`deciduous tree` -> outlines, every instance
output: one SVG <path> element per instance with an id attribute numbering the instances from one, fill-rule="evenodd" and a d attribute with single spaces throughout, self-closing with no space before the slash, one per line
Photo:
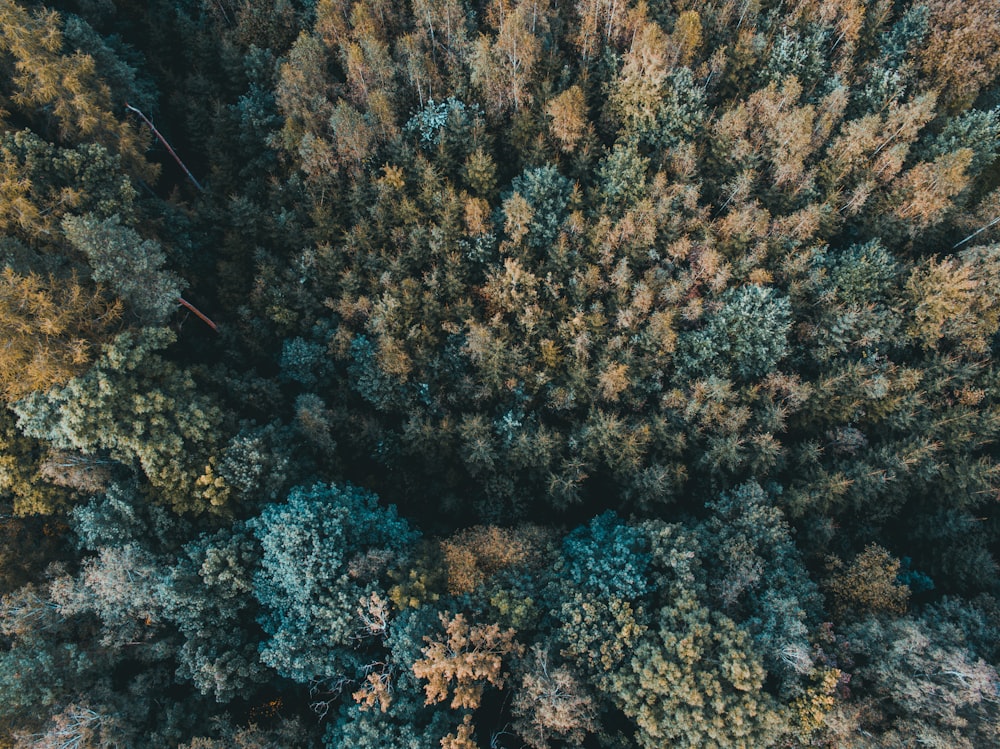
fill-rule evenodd
<path id="1" fill-rule="evenodd" d="M 512 655 L 520 655 L 525 648 L 514 639 L 516 634 L 513 629 L 502 630 L 497 624 L 470 624 L 462 613 L 451 615 L 441 611 L 440 620 L 444 631 L 433 636 L 425 636 L 426 647 L 422 650 L 424 657 L 413 664 L 413 675 L 427 682 L 424 686 L 428 704 L 446 701 L 451 694 L 450 706 L 454 709 L 479 707 L 487 683 L 498 689 L 503 687 L 509 675 L 504 669 L 503 660 Z"/>
<path id="2" fill-rule="evenodd" d="M 46 279 L 33 273 L 21 276 L 8 265 L 0 275 L 0 322 L 5 332 L 5 344 L 0 350 L 0 388 L 6 401 L 15 401 L 35 391 L 46 391 L 69 380 L 82 372 L 93 359 L 100 345 L 110 339 L 119 323 L 122 307 L 100 288 L 87 288 L 74 276 L 62 280 L 51 274 Z"/>

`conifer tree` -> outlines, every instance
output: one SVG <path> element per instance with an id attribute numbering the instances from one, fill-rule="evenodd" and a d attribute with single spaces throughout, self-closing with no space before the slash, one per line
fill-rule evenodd
<path id="1" fill-rule="evenodd" d="M 222 479 L 213 474 L 212 461 L 219 444 L 223 413 L 210 399 L 199 393 L 192 377 L 175 364 L 167 363 L 157 352 L 173 342 L 174 335 L 164 328 L 146 328 L 136 334 L 122 333 L 105 347 L 92 369 L 45 394 L 37 393 L 16 403 L 20 427 L 26 434 L 49 440 L 58 447 L 79 450 L 87 454 L 105 450 L 127 466 L 136 462 L 163 501 L 180 511 L 203 512 L 225 512 L 229 491 Z"/>
<path id="2" fill-rule="evenodd" d="M 121 304 L 108 299 L 101 289 L 86 289 L 75 276 L 61 281 L 51 274 L 46 280 L 34 274 L 19 275 L 8 265 L 0 276 L 0 321 L 5 331 L 6 341 L 0 352 L 0 386 L 6 401 L 15 401 L 35 391 L 46 391 L 80 374 L 93 358 L 100 344 L 108 340 L 113 333 L 121 316 Z"/>
<path id="3" fill-rule="evenodd" d="M 65 50 L 61 19 L 57 13 L 46 9 L 32 12 L 12 0 L 5 0 L 0 6 L 0 51 L 13 72 L 9 94 L 11 103 L 38 124 L 39 130 L 69 144 L 95 142 L 121 155 L 131 173 L 150 179 L 155 171 L 144 159 L 144 143 L 137 129 L 115 116 L 120 107 L 111 101 L 110 90 L 101 77 L 94 58 L 82 52 Z"/>
<path id="4" fill-rule="evenodd" d="M 176 307 L 182 280 L 174 274 L 161 268 L 167 258 L 159 245 L 151 240 L 144 240 L 133 230 L 120 224 L 120 218 L 116 215 L 101 221 L 92 215 L 81 217 L 69 215 L 63 221 L 63 227 L 67 240 L 86 257 L 91 267 L 92 278 L 97 282 L 108 284 L 117 296 L 125 302 L 144 324 L 162 324 Z"/>

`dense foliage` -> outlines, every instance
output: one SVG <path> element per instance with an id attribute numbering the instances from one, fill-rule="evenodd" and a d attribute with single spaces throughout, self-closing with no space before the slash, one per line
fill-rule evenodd
<path id="1" fill-rule="evenodd" d="M 640 748 L 1000 746 L 1000 334 L 1000 5 L 985 0 L 0 0 L 0 735 L 0 747 Z"/>

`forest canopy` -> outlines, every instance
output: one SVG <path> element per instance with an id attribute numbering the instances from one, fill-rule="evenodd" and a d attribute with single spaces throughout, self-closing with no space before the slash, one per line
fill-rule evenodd
<path id="1" fill-rule="evenodd" d="M 0 747 L 543 749 L 1000 746 L 1000 4 L 985 0 L 0 0 Z"/>

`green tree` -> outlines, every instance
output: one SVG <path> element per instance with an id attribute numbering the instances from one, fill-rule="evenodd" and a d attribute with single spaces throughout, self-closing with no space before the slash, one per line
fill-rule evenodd
<path id="1" fill-rule="evenodd" d="M 159 561 L 136 543 L 117 546 L 100 547 L 96 556 L 85 559 L 77 575 L 63 575 L 52 580 L 49 594 L 60 616 L 68 618 L 90 615 L 100 620 L 100 644 L 112 648 L 147 646 L 162 623 L 161 607 L 157 594 L 157 586 L 160 569 Z"/>
<path id="2" fill-rule="evenodd" d="M 567 214 L 571 197 L 572 183 L 558 172 L 552 164 L 526 171 L 511 181 L 512 196 L 505 202 L 506 211 L 505 224 L 513 228 L 512 241 L 516 242 L 522 237 L 527 246 L 537 253 L 544 252 L 554 243 L 561 225 Z M 526 205 L 527 216 L 523 218 L 515 215 L 515 206 L 519 203 L 514 196 L 519 196 Z"/>
<path id="3" fill-rule="evenodd" d="M 48 600 L 45 591 L 29 585 L 0 599 L 0 623 L 6 646 L 0 652 L 0 728 L 9 740 L 17 733 L 32 733 L 40 730 L 51 713 L 58 711 L 60 702 L 79 684 L 93 684 L 95 674 L 104 664 L 99 656 L 72 642 L 59 643 L 58 633 L 61 623 L 56 606 Z"/>
<path id="4" fill-rule="evenodd" d="M 176 651 L 178 678 L 191 681 L 202 694 L 211 694 L 220 703 L 230 702 L 238 695 L 245 694 L 274 675 L 262 664 L 259 651 L 260 639 L 255 621 L 257 612 L 253 597 L 253 575 L 260 559 L 260 550 L 242 524 L 212 534 L 205 534 L 188 544 L 165 578 L 160 580 L 157 595 L 161 602 L 163 618 L 177 627 L 184 641 Z"/>
<path id="5" fill-rule="evenodd" d="M 105 349 L 88 372 L 45 394 L 36 393 L 16 403 L 20 427 L 27 435 L 48 440 L 60 448 L 78 450 L 88 455 L 102 450 L 126 465 L 136 462 L 162 501 L 179 511 L 224 513 L 229 492 L 223 480 L 213 475 L 211 459 L 216 455 L 221 440 L 222 410 L 200 391 L 189 373 L 155 353 L 176 340 L 172 332 L 162 328 L 147 328 L 136 333 L 121 333 Z"/>
<path id="6" fill-rule="evenodd" d="M 393 548 L 403 553 L 417 535 L 396 515 L 395 508 L 381 508 L 373 494 L 350 486 L 316 485 L 309 489 L 295 488 L 284 503 L 271 505 L 248 525 L 263 548 L 260 567 L 253 580 L 253 593 L 263 608 L 261 623 L 268 635 L 261 648 L 261 660 L 280 674 L 296 681 L 354 679 L 358 669 L 365 665 L 350 644 L 358 626 L 357 610 L 363 599 L 377 590 L 376 579 L 368 579 L 362 574 L 352 574 L 352 565 L 367 553 L 381 550 L 391 556 Z"/>
<path id="7" fill-rule="evenodd" d="M 324 745 L 327 749 L 348 746 L 364 749 L 375 749 L 389 744 L 400 749 L 441 749 L 443 736 L 451 729 L 454 719 L 446 710 L 423 708 L 421 699 L 402 694 L 385 713 L 374 710 L 364 710 L 353 704 L 345 705 L 328 727 L 324 736 Z"/>
<path id="8" fill-rule="evenodd" d="M 787 335 L 791 327 L 790 306 L 788 300 L 769 288 L 752 284 L 727 290 L 720 297 L 721 306 L 717 312 L 709 315 L 703 328 L 680 336 L 678 344 L 678 366 L 681 373 L 687 377 L 709 373 L 721 376 L 732 374 L 743 380 L 758 378 L 771 372 L 788 351 Z"/>
<path id="9" fill-rule="evenodd" d="M 102 220 L 92 215 L 81 217 L 69 215 L 64 218 L 62 225 L 67 240 L 86 257 L 94 280 L 108 285 L 117 296 L 126 302 L 142 323 L 147 325 L 163 323 L 176 308 L 182 282 L 178 276 L 162 268 L 167 258 L 159 244 L 151 240 L 143 240 L 137 232 L 121 224 L 118 215 Z"/>
<path id="10" fill-rule="evenodd" d="M 199 731 L 204 734 L 183 744 L 178 745 L 178 749 L 268 749 L 268 747 L 283 746 L 289 747 L 306 745 L 310 738 L 309 732 L 301 721 L 297 719 L 278 718 L 275 725 L 264 727 L 257 724 L 246 726 L 237 726 L 223 720 L 218 720 L 209 735 L 204 735 L 205 731 Z"/>

